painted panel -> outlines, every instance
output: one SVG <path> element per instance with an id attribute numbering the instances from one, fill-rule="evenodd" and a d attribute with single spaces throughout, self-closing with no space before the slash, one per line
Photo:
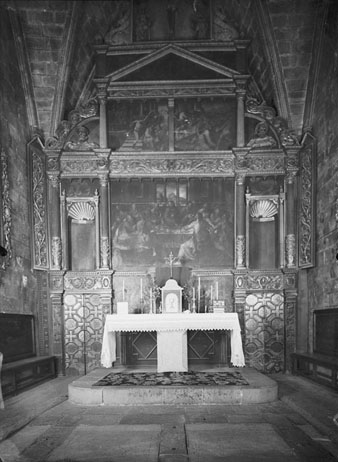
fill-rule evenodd
<path id="1" fill-rule="evenodd" d="M 171 251 L 181 264 L 194 268 L 205 267 L 233 267 L 233 223 L 234 183 L 233 179 L 198 180 L 189 181 L 155 180 L 151 182 L 146 180 L 132 181 L 112 181 L 111 186 L 111 225 L 113 269 L 119 269 L 126 267 L 161 265 Z"/>

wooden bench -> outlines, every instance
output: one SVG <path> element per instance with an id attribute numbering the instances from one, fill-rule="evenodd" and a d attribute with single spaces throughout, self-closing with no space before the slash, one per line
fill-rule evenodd
<path id="1" fill-rule="evenodd" d="M 3 362 L 1 371 L 0 384 L 3 396 L 15 394 L 26 388 L 37 384 L 45 380 L 56 377 L 56 364 L 54 356 L 37 356 L 36 351 L 35 321 L 33 315 L 12 313 L 0 313 L 0 351 L 3 356 Z"/>
<path id="2" fill-rule="evenodd" d="M 319 383 L 338 389 L 338 358 L 316 353 L 294 353 L 291 355 L 292 363 L 292 373 L 309 378 Z"/>
<path id="3" fill-rule="evenodd" d="M 314 343 L 313 353 L 296 352 L 291 355 L 292 363 L 292 369 L 293 373 L 305 376 L 325 385 L 328 385 L 336 389 L 338 388 L 338 308 L 332 307 L 332 308 L 314 311 L 314 323 L 313 327 Z"/>

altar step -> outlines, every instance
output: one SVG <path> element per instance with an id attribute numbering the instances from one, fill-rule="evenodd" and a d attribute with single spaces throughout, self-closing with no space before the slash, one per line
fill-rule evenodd
<path id="1" fill-rule="evenodd" d="M 117 406 L 130 405 L 134 406 L 149 405 L 214 405 L 218 404 L 227 405 L 238 405 L 264 403 L 271 402 L 277 399 L 278 393 L 278 387 L 276 382 L 267 376 L 260 373 L 254 369 L 248 368 L 235 368 L 249 384 L 240 386 L 228 385 L 207 386 L 203 385 L 193 386 L 133 386 L 93 386 L 97 381 L 114 372 L 123 372 L 127 373 L 138 372 L 154 372 L 154 369 L 133 369 L 120 367 L 110 369 L 98 368 L 86 375 L 73 381 L 68 387 L 69 401 L 74 404 L 83 405 L 94 405 Z M 221 371 L 230 371 L 235 369 L 224 368 L 203 369 L 204 372 Z"/>

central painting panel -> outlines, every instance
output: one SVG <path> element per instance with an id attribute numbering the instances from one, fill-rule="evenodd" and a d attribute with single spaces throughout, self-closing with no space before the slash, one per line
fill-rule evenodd
<path id="1" fill-rule="evenodd" d="M 111 180 L 111 210 L 112 266 L 115 270 L 133 266 L 160 266 L 171 251 L 181 264 L 194 268 L 208 267 L 232 268 L 234 256 L 234 180 L 230 178 L 196 179 L 173 179 L 155 179 Z"/>

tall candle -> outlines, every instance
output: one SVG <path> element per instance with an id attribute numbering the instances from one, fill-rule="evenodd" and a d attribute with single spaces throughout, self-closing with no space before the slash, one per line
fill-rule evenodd
<path id="1" fill-rule="evenodd" d="M 210 293 L 210 299 L 212 302 L 213 298 L 213 287 L 211 284 Z"/>
<path id="2" fill-rule="evenodd" d="M 125 300 L 125 282 L 123 278 L 122 291 L 122 298 L 124 302 Z"/>
<path id="3" fill-rule="evenodd" d="M 198 279 L 198 308 L 200 308 L 200 301 L 201 289 L 200 276 Z"/>
<path id="4" fill-rule="evenodd" d="M 216 281 L 216 300 L 218 300 L 218 281 Z"/>
<path id="5" fill-rule="evenodd" d="M 193 292 L 193 300 L 195 300 L 195 290 L 194 286 L 192 290 Z"/>

